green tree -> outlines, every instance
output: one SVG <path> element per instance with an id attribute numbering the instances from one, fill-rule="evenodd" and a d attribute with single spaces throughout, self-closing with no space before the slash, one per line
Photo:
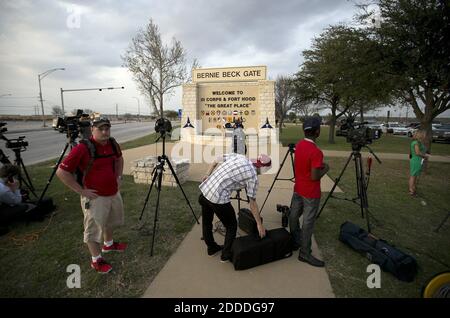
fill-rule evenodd
<path id="1" fill-rule="evenodd" d="M 431 122 L 440 114 L 450 109 L 450 92 L 449 88 L 450 70 L 450 3 L 446 0 L 377 0 L 376 4 L 379 17 L 375 16 L 375 10 L 370 10 L 374 5 L 366 5 L 360 6 L 365 10 L 357 17 L 364 22 L 373 39 L 379 43 L 378 50 L 383 57 L 381 66 L 396 82 L 395 92 L 401 102 L 409 103 L 412 107 L 416 117 L 427 134 L 426 146 L 431 150 L 432 129 Z M 374 19 L 379 19 L 379 23 L 371 24 Z"/>
<path id="2" fill-rule="evenodd" d="M 296 76 L 295 86 L 296 90 L 296 98 L 301 102 L 309 103 L 313 102 L 317 105 L 323 105 L 331 110 L 329 135 L 328 142 L 334 144 L 335 127 L 337 120 L 350 110 L 354 113 L 359 113 L 363 116 L 364 112 L 371 110 L 375 107 L 379 107 L 390 102 L 392 98 L 390 94 L 390 83 L 387 76 L 378 68 L 377 63 L 380 57 L 376 50 L 377 43 L 371 39 L 365 31 L 341 25 L 328 27 L 314 42 L 311 49 L 302 52 L 305 60 Z"/>
<path id="3" fill-rule="evenodd" d="M 281 133 L 285 118 L 287 117 L 287 113 L 295 107 L 294 89 L 293 82 L 293 78 L 288 76 L 281 75 L 276 78 L 275 84 L 275 113 L 278 125 Z"/>
<path id="4" fill-rule="evenodd" d="M 178 118 L 178 112 L 173 110 L 168 110 L 164 111 L 164 117 L 168 118 L 173 120 Z"/>

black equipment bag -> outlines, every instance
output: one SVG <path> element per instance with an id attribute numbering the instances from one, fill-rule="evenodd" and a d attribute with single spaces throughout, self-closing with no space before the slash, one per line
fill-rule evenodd
<path id="1" fill-rule="evenodd" d="M 56 210 L 56 206 L 54 204 L 52 199 L 50 198 L 43 198 L 41 202 L 39 202 L 41 203 L 34 201 L 27 202 L 36 205 L 30 211 L 26 212 L 24 216 L 27 221 L 42 221 L 45 217 L 48 214 Z"/>
<path id="2" fill-rule="evenodd" d="M 241 208 L 239 212 L 238 213 L 238 224 L 239 228 L 245 232 L 250 235 L 254 235 L 258 236 L 258 231 L 256 222 L 250 210 L 246 208 Z M 261 216 L 261 220 L 262 222 L 262 218 Z"/>
<path id="3" fill-rule="evenodd" d="M 266 236 L 262 239 L 254 235 L 249 235 L 241 237 L 235 239 L 232 246 L 232 260 L 235 270 L 243 270 L 247 269 L 281 259 L 289 257 L 292 255 L 292 241 L 291 236 L 287 230 L 283 228 L 274 229 L 266 231 Z"/>
<path id="4" fill-rule="evenodd" d="M 397 249 L 384 240 L 375 238 L 365 230 L 354 224 L 349 222 L 346 222 L 341 225 L 339 240 L 349 246 L 353 249 L 365 255 L 372 263 L 377 264 L 385 271 L 392 273 L 397 278 L 402 281 L 411 282 L 417 273 L 417 262 L 413 257 Z"/>

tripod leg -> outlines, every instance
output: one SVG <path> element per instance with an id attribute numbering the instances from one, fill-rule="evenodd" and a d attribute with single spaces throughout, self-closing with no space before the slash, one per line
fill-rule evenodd
<path id="1" fill-rule="evenodd" d="M 361 217 L 364 218 L 364 202 L 362 184 L 363 186 L 363 174 L 361 168 L 361 156 L 358 152 L 358 154 L 356 154 L 354 159 L 355 161 L 355 172 L 357 188 L 357 196 L 360 200 Z"/>
<path id="2" fill-rule="evenodd" d="M 353 156 L 353 154 L 352 152 L 347 160 L 347 161 L 335 182 L 332 188 L 324 202 L 318 213 L 316 218 L 319 218 L 327 202 L 332 196 L 341 178 L 345 171 Z"/>
<path id="3" fill-rule="evenodd" d="M 166 156 L 165 158 L 164 158 L 166 161 L 167 162 L 171 172 L 176 181 L 176 182 L 180 189 L 191 211 L 198 225 L 199 224 L 200 224 L 198 219 L 185 193 L 174 170 L 169 159 Z"/>
<path id="4" fill-rule="evenodd" d="M 262 213 L 262 211 L 269 196 L 278 177 L 283 167 L 289 153 L 290 152 L 289 149 L 288 149 L 277 173 L 269 189 L 266 197 L 260 209 L 260 213 Z"/>
<path id="5" fill-rule="evenodd" d="M 157 188 L 157 192 L 158 190 L 156 205 L 155 211 L 154 222 L 152 237 L 151 252 L 151 256 L 153 256 L 154 244 L 155 237 L 156 231 L 156 227 L 158 219 L 158 215 L 160 198 L 161 186 L 162 182 L 162 178 L 163 172 L 161 167 L 161 170 L 156 172 L 156 173 L 158 176 L 157 183 L 158 181 Z"/>
<path id="6" fill-rule="evenodd" d="M 35 189 L 33 185 L 30 177 L 26 169 L 26 167 L 22 159 L 20 158 L 19 164 L 23 171 L 24 171 L 28 185 L 26 182 L 26 184 L 34 195 L 36 196 L 35 192 Z"/>
<path id="7" fill-rule="evenodd" d="M 294 160 L 293 153 L 294 152 L 290 151 L 291 163 L 293 172 L 293 176 L 295 180 L 295 165 Z"/>
<path id="8" fill-rule="evenodd" d="M 53 170 L 51 175 L 47 182 L 47 183 L 38 201 L 38 204 L 41 203 L 42 199 L 43 199 L 46 192 L 56 172 L 56 171 L 60 164 L 69 145 L 69 141 L 65 146 L 58 160 L 56 165 Z"/>
<path id="9" fill-rule="evenodd" d="M 155 173 L 156 169 L 156 165 L 152 172 L 153 177 L 148 193 L 147 193 L 143 208 L 140 215 L 139 220 L 141 221 L 147 204 L 149 199 L 150 194 L 152 190 L 152 188 L 155 182 L 157 175 L 157 173 Z"/>
<path id="10" fill-rule="evenodd" d="M 363 219 L 365 215 L 366 220 L 368 233 L 371 233 L 370 214 L 368 210 L 368 201 L 364 174 L 362 161 L 360 152 L 355 156 L 355 160 L 356 174 L 358 191 L 358 195 L 360 199 L 360 206 L 361 212 Z"/>
<path id="11" fill-rule="evenodd" d="M 16 165 L 19 167 L 20 171 L 19 176 L 18 174 L 19 180 L 19 188 L 22 188 L 22 185 L 25 185 L 26 189 L 27 187 L 33 195 L 33 196 L 37 198 L 37 196 L 35 192 L 35 190 L 27 173 L 26 172 L 25 168 L 22 161 L 16 161 Z M 25 173 L 28 180 L 23 177 L 22 174 L 22 169 L 23 169 Z"/>

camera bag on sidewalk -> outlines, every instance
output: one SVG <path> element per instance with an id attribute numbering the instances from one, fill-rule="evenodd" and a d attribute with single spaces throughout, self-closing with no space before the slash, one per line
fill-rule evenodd
<path id="1" fill-rule="evenodd" d="M 232 247 L 232 260 L 235 270 L 242 270 L 250 268 L 292 256 L 292 241 L 290 233 L 285 228 L 277 228 L 279 229 L 267 230 L 264 238 L 260 239 L 258 235 L 249 235 L 236 238 Z"/>

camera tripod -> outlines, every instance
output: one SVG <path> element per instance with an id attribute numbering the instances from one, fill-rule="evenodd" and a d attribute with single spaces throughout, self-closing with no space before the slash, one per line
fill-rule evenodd
<path id="1" fill-rule="evenodd" d="M 289 181 L 294 182 L 295 178 L 295 172 L 294 159 L 293 155 L 295 151 L 295 144 L 289 144 L 288 146 L 288 150 L 285 155 L 283 160 L 277 173 L 269 189 L 266 197 L 261 207 L 260 212 L 261 213 L 270 194 L 273 188 L 276 181 L 278 180 Z M 288 155 L 290 155 L 292 167 L 293 175 L 293 177 L 289 178 L 278 178 L 279 175 L 282 170 Z"/>
<path id="2" fill-rule="evenodd" d="M 44 197 L 59 166 L 64 157 L 65 153 L 70 145 L 70 149 L 77 145 L 76 141 L 75 141 L 78 136 L 78 130 L 77 130 L 73 132 L 68 131 L 67 134 L 67 141 L 56 164 L 54 167 L 52 172 L 41 195 L 40 196 L 37 204 L 40 204 Z"/>
<path id="3" fill-rule="evenodd" d="M 333 198 L 340 199 L 356 203 L 358 200 L 361 212 L 361 217 L 366 219 L 368 232 L 371 233 L 370 217 L 371 215 L 368 209 L 369 205 L 367 195 L 368 182 L 366 183 L 362 161 L 361 152 L 361 148 L 364 147 L 368 149 L 370 153 L 374 156 L 377 161 L 381 164 L 380 160 L 372 150 L 372 149 L 365 145 L 352 144 L 352 152 L 347 160 L 345 165 L 338 177 L 335 181 L 333 186 L 331 190 L 319 211 L 317 217 L 318 219 L 323 210 L 328 200 L 333 197 Z M 354 160 L 355 164 L 356 181 L 357 189 L 357 197 L 352 199 L 334 197 L 333 194 L 339 182 L 347 167 L 352 159 Z M 370 176 L 370 167 L 369 172 L 368 176 Z M 376 220 L 372 215 L 372 217 L 376 222 Z"/>
<path id="4" fill-rule="evenodd" d="M 156 227 L 158 220 L 159 209 L 160 195 L 162 183 L 163 172 L 165 171 L 164 167 L 167 162 L 169 168 L 189 207 L 197 223 L 200 224 L 196 215 L 183 189 L 175 172 L 169 159 L 165 153 L 165 145 L 166 131 L 160 131 L 160 136 L 156 141 L 157 143 L 160 138 L 162 138 L 163 154 L 157 158 L 158 162 L 154 168 L 152 172 L 153 178 L 144 203 L 139 220 L 141 221 L 146 207 L 153 187 L 156 181 L 157 197 L 154 219 L 152 238 L 151 249 L 151 256 L 153 256 L 154 244 L 155 237 L 156 231 Z"/>
<path id="5" fill-rule="evenodd" d="M 35 190 L 30 177 L 28 173 L 25 165 L 21 156 L 21 152 L 25 151 L 27 149 L 22 146 L 16 147 L 9 148 L 14 152 L 15 156 L 14 165 L 18 167 L 19 169 L 18 179 L 19 183 L 19 188 L 22 188 L 23 183 L 36 198 L 37 196 Z M 0 161 L 4 164 L 11 164 L 11 162 L 1 149 L 0 151 Z M 7 142 L 7 146 L 10 141 L 12 141 L 3 136 L 1 137 Z M 25 179 L 23 176 L 22 171 L 25 175 Z M 24 137 L 19 137 L 22 138 Z"/>

